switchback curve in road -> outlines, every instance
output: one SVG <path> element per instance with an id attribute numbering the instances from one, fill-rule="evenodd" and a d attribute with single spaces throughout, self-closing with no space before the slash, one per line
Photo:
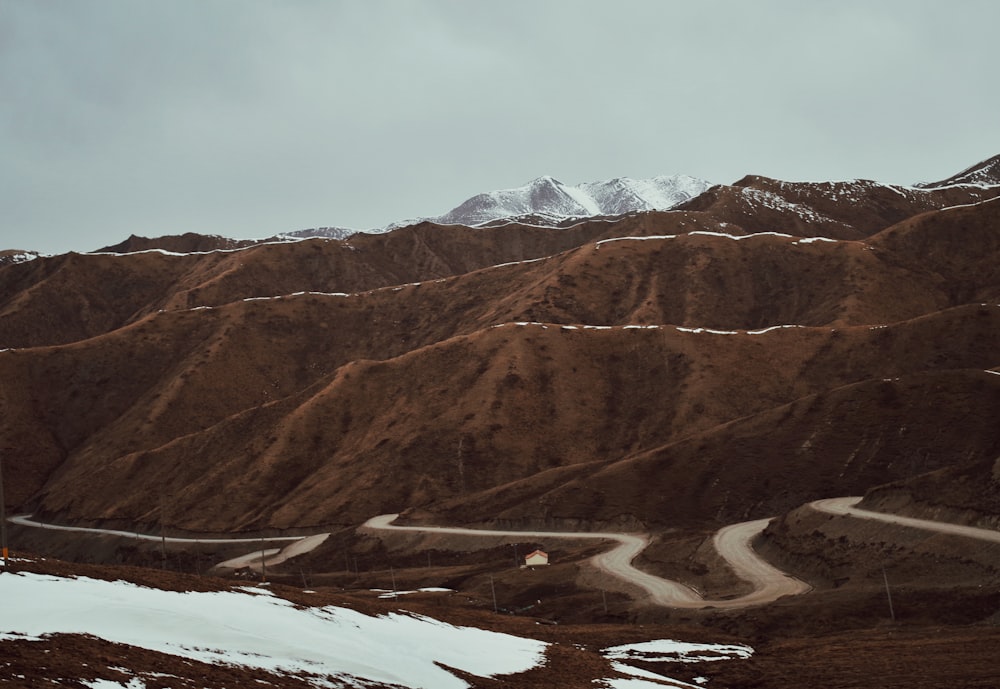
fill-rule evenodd
<path id="1" fill-rule="evenodd" d="M 371 518 L 362 526 L 371 529 L 383 529 L 416 532 L 479 536 L 609 540 L 618 542 L 617 546 L 592 558 L 591 562 L 599 569 L 644 590 L 652 602 L 663 607 L 697 609 L 712 607 L 721 608 L 733 608 L 764 604 L 787 595 L 795 595 L 810 590 L 808 585 L 774 568 L 759 557 L 752 549 L 751 542 L 769 524 L 770 518 L 727 526 L 715 535 L 714 543 L 719 553 L 733 569 L 736 574 L 754 585 L 754 591 L 744 596 L 718 600 L 705 599 L 693 589 L 679 582 L 659 577 L 637 569 L 630 563 L 649 543 L 649 536 L 606 532 L 581 533 L 542 531 L 515 531 L 423 526 L 392 526 L 398 514 L 388 514 Z"/>
<path id="2" fill-rule="evenodd" d="M 283 548 L 259 549 L 241 556 L 219 563 L 214 567 L 220 569 L 239 569 L 243 567 L 249 567 L 256 570 L 262 569 L 261 564 L 262 558 L 264 567 L 274 566 L 280 564 L 293 557 L 312 551 L 329 537 L 331 533 L 322 533 L 298 538 Z"/>

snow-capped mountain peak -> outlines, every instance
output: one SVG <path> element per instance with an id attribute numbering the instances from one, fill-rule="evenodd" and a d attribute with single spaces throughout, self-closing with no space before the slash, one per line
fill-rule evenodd
<path id="1" fill-rule="evenodd" d="M 393 223 L 384 228 L 367 231 L 374 233 L 384 232 L 426 220 L 437 223 L 476 226 L 528 217 L 534 221 L 557 226 L 567 221 L 600 216 L 617 216 L 632 212 L 652 210 L 667 210 L 700 194 L 712 185 L 707 181 L 685 175 L 666 175 L 645 179 L 622 177 L 570 186 L 548 175 L 533 179 L 522 186 L 477 194 L 446 213 L 435 217 L 411 219 Z M 333 227 L 303 230 L 287 233 L 283 237 L 299 239 L 311 237 L 344 238 L 357 231 Z"/>
<path id="2" fill-rule="evenodd" d="M 990 187 L 1000 185 L 1000 155 L 997 155 L 974 165 L 942 181 L 930 183 L 919 183 L 914 186 L 920 188 L 939 188 L 948 186 L 963 185 Z"/>
<path id="3" fill-rule="evenodd" d="M 706 181 L 682 175 L 639 179 L 622 177 L 611 180 L 568 185 L 550 176 L 539 177 L 520 187 L 494 191 L 476 195 L 445 214 L 431 219 L 436 222 L 450 224 L 478 225 L 508 218 L 531 215 L 560 220 L 595 216 L 618 215 L 636 211 L 668 209 L 703 192 L 711 185 Z"/>

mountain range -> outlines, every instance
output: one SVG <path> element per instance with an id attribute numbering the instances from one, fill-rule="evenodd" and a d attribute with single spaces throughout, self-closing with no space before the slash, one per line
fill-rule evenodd
<path id="1" fill-rule="evenodd" d="M 134 235 L 117 244 L 101 248 L 100 252 L 126 253 L 150 248 L 186 252 L 241 248 L 262 242 L 294 241 L 311 238 L 346 239 L 359 233 L 378 234 L 425 222 L 473 227 L 514 222 L 550 227 L 566 226 L 585 219 L 619 216 L 630 213 L 653 210 L 667 210 L 698 195 L 711 185 L 707 182 L 683 174 L 642 179 L 621 178 L 570 186 L 547 176 L 540 177 L 521 187 L 494 191 L 476 195 L 443 215 L 395 222 L 385 227 L 361 231 L 337 226 L 312 228 L 281 233 L 263 240 L 233 239 L 220 236 L 189 233 L 178 236 L 151 239 Z M 20 251 L 0 252 L 0 263 L 34 258 L 37 253 Z"/>
<path id="2" fill-rule="evenodd" d="M 661 176 L 649 179 L 616 178 L 611 180 L 570 186 L 545 175 L 521 187 L 485 193 L 472 197 L 447 213 L 429 220 L 439 223 L 476 226 L 494 222 L 518 219 L 533 219 L 542 225 L 558 224 L 590 217 L 623 215 L 632 212 L 669 209 L 700 194 L 711 185 L 707 182 L 687 176 Z"/>
<path id="3" fill-rule="evenodd" d="M 333 615 L 331 604 L 383 616 L 400 610 L 551 642 L 543 664 L 500 681 L 445 667 L 470 686 L 663 685 L 666 677 L 648 655 L 627 673 L 601 650 L 653 637 L 746 643 L 752 658 L 668 667 L 671 686 L 777 687 L 842 686 L 983 687 L 994 686 L 1000 552 L 996 543 L 817 511 L 812 500 L 861 495 L 861 509 L 996 530 L 1000 518 L 1000 155 L 937 182 L 902 187 L 869 181 L 791 182 L 751 174 L 727 185 L 615 182 L 567 187 L 545 177 L 517 190 L 479 195 L 447 214 L 376 233 L 264 241 L 197 235 L 129 239 L 102 252 L 43 256 L 11 251 L 0 265 L 0 447 L 6 508 L 50 524 L 117 529 L 129 535 L 87 535 L 9 524 L 18 573 L 0 572 L 0 589 L 64 596 L 82 611 L 81 592 L 100 589 L 117 606 L 125 588 L 140 606 L 86 628 L 59 602 L 60 626 L 42 626 L 31 604 L 17 605 L 16 628 L 0 629 L 0 644 L 13 687 L 70 677 L 136 682 L 173 676 L 176 685 L 227 686 L 255 681 L 313 687 L 306 675 L 270 673 L 271 657 L 302 658 L 303 649 L 269 639 L 244 645 L 275 609 Z M 153 613 L 166 598 L 148 587 L 223 593 L 233 583 L 206 575 L 247 548 L 234 543 L 179 546 L 138 539 L 138 533 L 191 537 L 323 535 L 316 549 L 266 569 L 276 597 L 263 609 L 243 600 L 232 619 L 251 619 L 245 630 L 205 608 L 195 631 Z M 602 546 L 539 535 L 551 531 L 629 532 L 648 544 L 633 562 L 642 571 L 684 583 L 715 604 L 692 610 L 658 606 L 592 563 Z M 809 591 L 745 609 L 733 605 L 751 586 L 726 566 L 715 541 L 732 526 L 751 520 L 769 524 L 752 542 L 754 552 Z M 361 525 L 379 514 L 398 514 L 397 524 L 514 529 L 517 537 L 372 532 Z M 197 664 L 149 632 L 151 615 L 185 648 L 199 645 L 203 626 L 218 637 L 218 662 Z M 328 667 L 354 667 L 354 655 L 322 649 L 316 655 Z M 551 565 L 537 570 L 518 566 L 533 548 L 548 551 Z M 240 580 L 238 599 L 268 595 Z M 419 661 L 431 673 L 443 660 L 434 651 Z M 106 587 L 81 576 L 141 583 Z M 402 641 L 378 655 L 381 663 L 408 644 Z"/>
<path id="4" fill-rule="evenodd" d="M 618 216 L 641 211 L 666 210 L 693 198 L 711 186 L 708 182 L 684 174 L 643 179 L 621 178 L 575 185 L 567 185 L 549 176 L 542 176 L 520 187 L 481 193 L 467 200 L 443 215 L 393 223 L 384 228 L 368 231 L 373 233 L 389 231 L 424 221 L 448 225 L 477 226 L 515 222 L 551 227 L 564 226 L 588 218 Z M 342 239 L 358 232 L 347 228 L 325 227 L 287 233 L 283 236 L 290 238 L 322 237 Z"/>
<path id="5" fill-rule="evenodd" d="M 465 522 L 660 524 L 682 522 L 697 526 L 783 511 L 827 493 L 852 493 L 950 467 L 956 454 L 974 462 L 996 452 L 1000 432 L 973 408 L 945 403 L 953 396 L 986 400 L 996 393 L 1000 289 L 996 158 L 946 183 L 901 188 L 872 182 L 794 183 L 753 176 L 709 189 L 670 210 L 588 219 L 559 230 L 517 222 L 471 227 L 425 221 L 382 234 L 177 252 L 177 237 L 151 243 L 161 250 L 122 254 L 70 254 L 5 265 L 0 271 L 0 368 L 5 382 L 3 440 L 13 474 L 8 489 L 17 507 L 71 522 L 157 524 L 162 518 L 158 495 L 170 495 L 176 506 L 169 520 L 179 529 L 218 531 L 355 523 L 381 511 L 405 511 Z M 550 179 L 515 195 L 552 205 L 573 196 Z M 933 417 L 933 421 L 899 419 L 895 405 Z M 492 208 L 502 192 L 459 207 Z M 795 472 L 806 457 L 812 470 Z"/>

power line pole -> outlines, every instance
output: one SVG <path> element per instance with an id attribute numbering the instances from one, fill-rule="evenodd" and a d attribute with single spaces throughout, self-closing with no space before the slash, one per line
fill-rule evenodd
<path id="1" fill-rule="evenodd" d="M 3 569 L 7 571 L 8 563 L 7 522 L 4 485 L 3 480 L 3 451 L 0 449 L 0 549 L 2 549 Z"/>
<path id="2" fill-rule="evenodd" d="M 264 547 L 264 537 L 262 533 L 260 537 L 261 551 L 261 581 L 264 582 L 266 581 L 266 561 Z"/>
<path id="3" fill-rule="evenodd" d="M 165 525 L 165 507 L 166 503 L 164 495 L 161 492 L 160 499 L 160 510 L 159 515 L 160 519 L 161 553 L 161 569 L 166 571 L 166 563 L 167 559 L 166 552 Z"/>
<path id="4" fill-rule="evenodd" d="M 882 566 L 882 571 L 885 588 L 887 596 L 890 613 L 892 621 L 895 621 L 895 618 L 892 600 L 886 573 L 884 566 Z"/>

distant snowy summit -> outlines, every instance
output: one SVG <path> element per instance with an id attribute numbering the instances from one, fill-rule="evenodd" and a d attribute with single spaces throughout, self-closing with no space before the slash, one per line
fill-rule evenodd
<path id="1" fill-rule="evenodd" d="M 937 188 L 962 185 L 989 187 L 1000 185 L 1000 154 L 978 163 L 955 175 L 939 182 L 925 183 L 919 183 L 914 186 L 920 188 Z"/>
<path id="2" fill-rule="evenodd" d="M 638 211 L 666 210 L 697 196 L 711 186 L 708 182 L 685 175 L 675 175 L 641 179 L 619 178 L 570 186 L 548 176 L 540 177 L 521 187 L 483 193 L 471 198 L 442 216 L 429 219 L 442 224 L 458 224 L 474 226 L 527 216 L 560 224 L 568 220 L 600 216 L 616 216 Z"/>
<path id="3" fill-rule="evenodd" d="M 560 226 L 569 222 L 604 216 L 618 216 L 632 212 L 669 209 L 702 193 L 712 185 L 707 181 L 684 175 L 670 175 L 645 179 L 617 178 L 610 180 L 584 183 L 574 186 L 565 184 L 549 176 L 540 177 L 523 186 L 477 194 L 443 215 L 397 222 L 378 230 L 367 230 L 374 233 L 383 232 L 424 221 L 451 225 L 480 226 L 521 220 L 547 226 Z M 345 238 L 357 231 L 338 227 L 325 227 L 286 233 L 288 237 L 302 238 L 313 237 Z"/>

